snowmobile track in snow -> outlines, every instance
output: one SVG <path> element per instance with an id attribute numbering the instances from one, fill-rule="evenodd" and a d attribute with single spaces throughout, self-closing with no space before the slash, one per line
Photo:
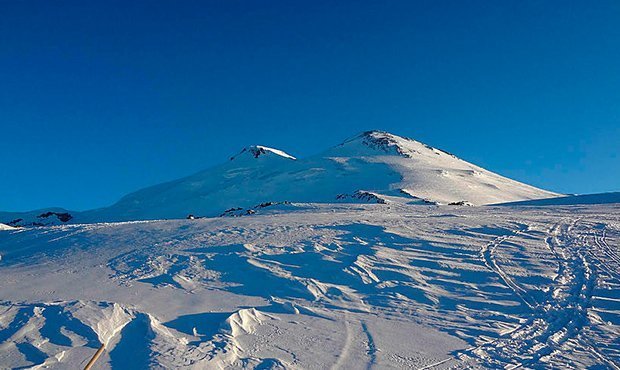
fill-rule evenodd
<path id="1" fill-rule="evenodd" d="M 495 249 L 499 247 L 501 244 L 514 237 L 529 230 L 529 226 L 525 226 L 513 231 L 511 234 L 499 236 L 492 242 L 484 246 L 481 250 L 481 255 L 486 266 L 491 270 L 496 273 L 513 292 L 530 308 L 534 308 L 537 304 L 533 298 L 529 295 L 527 291 L 514 282 L 512 278 L 502 270 L 501 266 L 497 263 L 494 255 Z"/>
<path id="2" fill-rule="evenodd" d="M 526 233 L 528 229 L 518 230 L 511 235 L 498 237 L 481 251 L 487 266 L 498 274 L 502 279 L 532 310 L 532 314 L 522 326 L 505 334 L 500 338 L 464 352 L 466 359 L 469 355 L 485 366 L 511 369 L 546 366 L 539 361 L 545 357 L 549 359 L 558 356 L 565 350 L 590 352 L 611 369 L 620 369 L 617 365 L 603 353 L 594 347 L 588 338 L 580 335 L 581 329 L 589 324 L 588 310 L 597 278 L 596 272 L 587 252 L 588 245 L 570 233 L 579 220 L 574 220 L 568 223 L 558 224 L 551 228 L 550 236 L 545 240 L 559 263 L 558 273 L 550 290 L 547 301 L 536 304 L 528 293 L 503 271 L 494 258 L 493 253 L 504 241 L 521 233 Z M 571 368 L 571 365 L 564 364 L 563 368 Z"/>
<path id="3" fill-rule="evenodd" d="M 558 264 L 558 270 L 544 302 L 536 303 L 532 296 L 502 269 L 495 257 L 495 251 L 505 242 L 529 231 L 529 226 L 515 230 L 510 234 L 500 235 L 481 249 L 480 253 L 486 266 L 497 274 L 502 280 L 531 310 L 531 314 L 522 325 L 505 333 L 501 337 L 456 353 L 454 357 L 428 366 L 423 369 L 466 366 L 470 367 L 501 368 L 509 369 L 536 368 L 578 369 L 584 367 L 579 364 L 561 360 L 565 352 L 580 352 L 593 357 L 608 369 L 620 369 L 616 358 L 607 354 L 618 352 L 612 348 L 606 351 L 606 347 L 613 347 L 613 343 L 599 342 L 582 332 L 591 325 L 588 310 L 592 305 L 593 291 L 597 284 L 597 267 L 606 265 L 597 258 L 602 252 L 602 257 L 617 263 L 616 255 L 605 239 L 606 225 L 598 232 L 585 232 L 592 235 L 594 243 L 589 245 L 586 235 L 571 232 L 581 220 L 573 220 L 559 223 L 550 228 L 545 242 Z M 606 267 L 612 278 L 616 281 L 617 273 Z"/>

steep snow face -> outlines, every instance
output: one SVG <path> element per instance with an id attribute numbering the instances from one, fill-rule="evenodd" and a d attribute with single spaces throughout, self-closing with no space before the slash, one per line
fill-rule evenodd
<path id="1" fill-rule="evenodd" d="M 284 151 L 262 146 L 248 146 L 226 163 L 185 178 L 144 189 L 128 195 L 111 207 L 83 213 L 79 218 L 84 221 L 114 221 L 169 218 L 183 218 L 190 214 L 198 216 L 217 216 L 231 209 L 247 209 L 266 202 L 329 203 L 341 202 L 370 203 L 395 203 L 469 204 L 476 205 L 551 197 L 558 195 L 502 177 L 466 162 L 448 153 L 416 141 L 379 131 L 368 131 L 315 156 L 299 160 Z"/>
<path id="2" fill-rule="evenodd" d="M 372 163 L 384 163 L 402 176 L 402 181 L 390 185 L 390 190 L 398 189 L 414 197 L 441 204 L 464 203 L 479 205 L 513 201 L 556 197 L 558 194 L 540 189 L 506 178 L 460 159 L 452 154 L 411 139 L 400 137 L 383 131 L 369 131 L 361 134 L 326 152 L 325 156 L 341 158 L 357 158 Z"/>

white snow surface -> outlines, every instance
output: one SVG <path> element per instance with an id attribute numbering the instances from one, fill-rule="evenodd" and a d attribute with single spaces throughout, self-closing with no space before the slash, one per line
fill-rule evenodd
<path id="1" fill-rule="evenodd" d="M 8 230 L 0 233 L 0 368 L 81 369 L 103 342 L 105 349 L 95 369 L 143 369 L 148 368 L 217 369 L 357 369 L 366 368 L 461 369 L 466 368 L 619 369 L 620 357 L 620 204 L 532 207 L 415 206 L 390 202 L 383 204 L 289 204 L 261 208 L 260 212 L 243 217 L 62 225 Z M 343 153 L 351 148 L 346 144 L 330 153 Z"/>
<path id="2" fill-rule="evenodd" d="M 1 223 L 0 224 L 0 230 L 11 230 L 15 228 L 8 225 Z"/>
<path id="3" fill-rule="evenodd" d="M 310 202 L 314 203 L 351 202 L 433 203 L 442 204 L 457 203 L 480 205 L 553 197 L 559 195 L 506 178 L 464 161 L 450 154 L 416 141 L 380 131 L 368 131 L 322 153 L 305 159 L 298 159 L 282 151 L 262 146 L 247 147 L 226 163 L 181 179 L 139 190 L 124 197 L 112 206 L 75 215 L 75 222 L 119 221 L 184 218 L 190 214 L 200 216 L 217 216 L 232 208 L 249 208 L 265 202 Z"/>

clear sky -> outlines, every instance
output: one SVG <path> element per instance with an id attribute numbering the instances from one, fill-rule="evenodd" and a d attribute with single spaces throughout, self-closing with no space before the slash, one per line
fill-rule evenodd
<path id="1" fill-rule="evenodd" d="M 181 177 L 222 162 L 249 143 L 277 147 L 299 157 L 313 155 L 363 130 L 381 129 L 428 143 L 496 172 L 550 190 L 573 193 L 620 191 L 620 1 L 266 1 L 44 1 L 0 1 L 0 210 L 13 211 L 55 206 L 79 210 L 109 205 L 123 195 L 138 188 Z"/>

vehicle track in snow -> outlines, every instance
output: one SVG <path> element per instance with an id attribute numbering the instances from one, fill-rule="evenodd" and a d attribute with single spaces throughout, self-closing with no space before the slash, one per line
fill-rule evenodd
<path id="1" fill-rule="evenodd" d="M 620 258 L 617 253 L 617 252 L 612 249 L 607 242 L 607 236 L 606 238 L 607 230 L 607 225 L 602 225 L 600 235 L 596 230 L 592 232 L 593 239 L 597 247 L 597 250 L 605 254 L 616 266 L 620 264 Z M 617 273 L 617 269 L 609 272 L 616 277 Z"/>
<path id="2" fill-rule="evenodd" d="M 366 340 L 364 341 L 366 349 L 366 355 L 368 356 L 369 360 L 367 367 L 368 370 L 372 369 L 376 362 L 377 358 L 377 353 L 378 349 L 377 348 L 373 337 L 365 322 L 361 322 L 362 331 L 366 337 Z"/>
<path id="3" fill-rule="evenodd" d="M 562 358 L 566 352 L 580 352 L 593 357 L 595 362 L 612 369 L 620 369 L 617 364 L 602 351 L 596 348 L 587 337 L 581 335 L 580 331 L 589 324 L 588 308 L 591 306 L 592 292 L 597 283 L 597 273 L 586 241 L 570 233 L 578 220 L 555 224 L 549 231 L 549 235 L 545 240 L 558 264 L 558 270 L 548 295 L 544 301 L 537 303 L 525 288 L 516 283 L 502 268 L 495 258 L 495 249 L 508 240 L 528 231 L 529 227 L 516 230 L 511 234 L 500 236 L 482 248 L 481 253 L 486 266 L 498 274 L 505 283 L 533 312 L 521 326 L 504 334 L 499 338 L 461 352 L 458 357 L 461 362 L 469 363 L 473 360 L 485 367 L 513 369 L 534 367 L 557 368 L 581 368 L 580 364 L 572 365 L 564 361 L 554 361 L 555 357 Z M 600 241 L 599 249 L 605 248 Z"/>
<path id="4" fill-rule="evenodd" d="M 525 226 L 513 231 L 511 234 L 500 236 L 482 248 L 480 253 L 485 265 L 491 270 L 495 272 L 504 282 L 529 308 L 533 309 L 537 304 L 535 300 L 530 296 L 526 290 L 522 288 L 516 283 L 513 280 L 501 267 L 497 262 L 495 256 L 495 249 L 508 240 L 520 234 L 529 230 L 529 226 Z"/>
<path id="5" fill-rule="evenodd" d="M 354 343 L 354 336 L 351 322 L 349 313 L 345 311 L 345 317 L 344 321 L 345 327 L 345 341 L 335 364 L 330 368 L 333 370 L 343 369 L 348 359 L 351 354 Z"/>
<path id="6" fill-rule="evenodd" d="M 614 248 L 607 243 L 608 228 L 613 234 L 614 230 L 609 224 L 598 223 L 586 225 L 590 228 L 580 233 L 584 246 L 589 244 L 590 248 L 584 248 L 580 250 L 598 272 L 598 280 L 593 292 L 591 306 L 589 312 L 590 320 L 598 325 L 589 328 L 581 335 L 584 341 L 590 344 L 593 352 L 598 357 L 612 369 L 620 369 L 620 344 L 618 340 L 620 333 L 620 260 Z M 592 242 L 588 244 L 590 238 Z"/>

